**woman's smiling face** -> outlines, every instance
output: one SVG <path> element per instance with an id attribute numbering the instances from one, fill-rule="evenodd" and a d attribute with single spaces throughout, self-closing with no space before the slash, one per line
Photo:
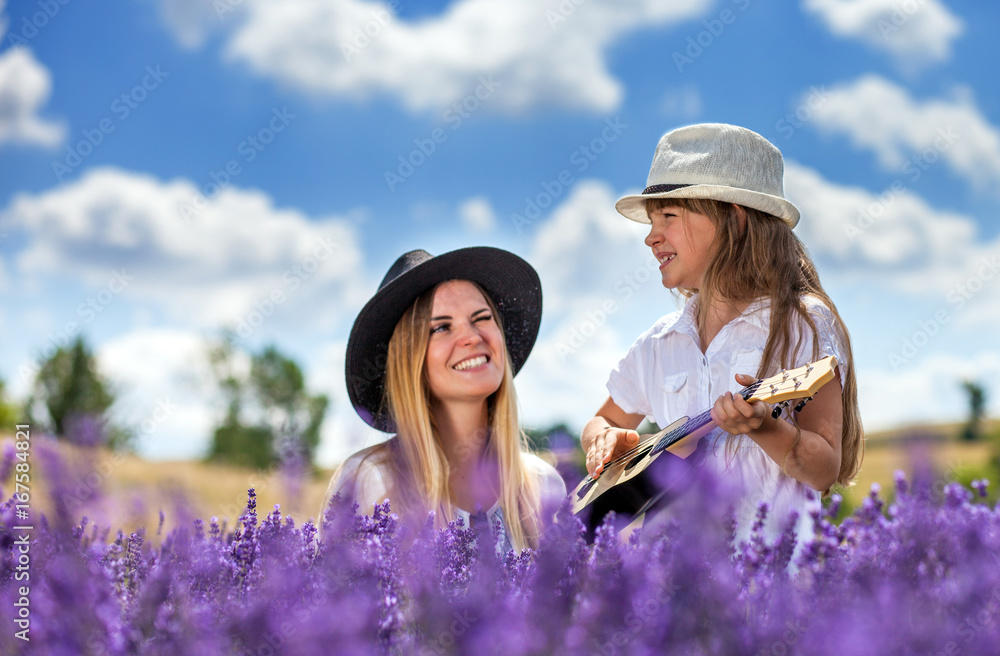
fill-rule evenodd
<path id="1" fill-rule="evenodd" d="M 431 396 L 441 402 L 464 402 L 485 399 L 497 391 L 503 379 L 505 358 L 503 336 L 495 316 L 481 291 L 471 281 L 453 280 L 440 284 L 434 294 L 429 330 L 430 334 L 425 359 L 425 373 Z"/>

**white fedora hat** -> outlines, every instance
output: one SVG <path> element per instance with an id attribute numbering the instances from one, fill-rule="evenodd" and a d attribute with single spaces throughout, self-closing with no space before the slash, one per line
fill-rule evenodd
<path id="1" fill-rule="evenodd" d="M 794 228 L 800 217 L 799 211 L 783 194 L 783 159 L 779 150 L 759 134 L 742 127 L 725 124 L 698 124 L 677 129 L 665 134 L 658 143 L 648 177 L 646 189 L 640 194 L 624 196 L 614 206 L 624 216 L 640 223 L 650 223 L 645 207 L 645 201 L 656 198 L 709 199 L 746 206 L 779 217 Z"/>

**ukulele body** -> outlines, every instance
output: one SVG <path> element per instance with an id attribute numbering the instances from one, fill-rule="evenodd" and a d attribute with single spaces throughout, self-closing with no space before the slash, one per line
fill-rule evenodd
<path id="1" fill-rule="evenodd" d="M 632 522 L 649 510 L 669 502 L 680 492 L 681 483 L 686 483 L 688 477 L 683 475 L 690 466 L 685 461 L 698 447 L 698 435 L 690 435 L 658 453 L 652 453 L 658 438 L 650 435 L 636 447 L 636 454 L 619 464 L 608 464 L 599 478 L 593 479 L 588 476 L 572 491 L 573 513 L 579 516 L 587 528 L 588 536 L 593 537 L 594 533 L 609 512 L 615 512 L 624 523 Z M 689 420 L 685 416 L 667 427 L 660 435 L 682 427 Z"/>

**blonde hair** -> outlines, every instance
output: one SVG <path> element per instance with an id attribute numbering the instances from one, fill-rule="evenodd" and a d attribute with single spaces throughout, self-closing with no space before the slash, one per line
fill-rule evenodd
<path id="1" fill-rule="evenodd" d="M 416 518 L 431 510 L 435 511 L 435 522 L 440 529 L 454 519 L 452 494 L 448 485 L 450 470 L 430 408 L 432 399 L 424 369 L 435 287 L 420 295 L 398 321 L 388 346 L 384 404 L 396 424 L 397 438 L 384 444 L 384 451 L 391 475 L 389 497 L 396 512 Z M 520 428 L 510 359 L 504 342 L 504 374 L 498 390 L 487 399 L 488 425 L 487 457 L 495 461 L 500 485 L 500 503 L 512 545 L 517 549 L 537 546 L 540 532 L 539 512 L 540 500 L 539 484 L 534 475 L 524 467 L 521 456 L 527 449 L 527 440 Z M 493 301 L 480 286 L 476 285 L 486 300 L 503 334 L 500 315 Z"/>
<path id="2" fill-rule="evenodd" d="M 836 482 L 848 486 L 860 468 L 864 452 L 864 434 L 857 401 L 857 385 L 850 337 L 845 324 L 832 300 L 822 287 L 816 270 L 803 244 L 782 219 L 754 209 L 740 206 L 746 215 L 742 222 L 736 205 L 708 199 L 651 199 L 646 202 L 647 213 L 665 207 L 678 207 L 707 216 L 716 227 L 714 251 L 707 268 L 700 289 L 678 289 L 688 299 L 696 292 L 700 295 L 697 310 L 698 326 L 704 326 L 713 302 L 727 302 L 734 306 L 763 297 L 770 299 L 770 327 L 757 377 L 766 377 L 800 364 L 792 361 L 802 344 L 805 335 L 795 329 L 797 317 L 812 330 L 812 361 L 819 358 L 818 330 L 803 301 L 806 296 L 816 297 L 829 309 L 834 319 L 834 327 L 847 360 L 838 364 L 846 368 L 843 390 L 843 426 L 840 469 Z M 737 446 L 731 437 L 727 442 L 727 452 L 732 454 Z"/>

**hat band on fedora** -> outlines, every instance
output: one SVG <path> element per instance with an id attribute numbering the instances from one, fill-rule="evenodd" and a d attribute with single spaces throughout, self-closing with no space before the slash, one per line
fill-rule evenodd
<path id="1" fill-rule="evenodd" d="M 642 195 L 670 192 L 675 190 L 692 186 L 692 184 L 655 184 L 657 185 L 652 185 L 643 190 Z"/>

